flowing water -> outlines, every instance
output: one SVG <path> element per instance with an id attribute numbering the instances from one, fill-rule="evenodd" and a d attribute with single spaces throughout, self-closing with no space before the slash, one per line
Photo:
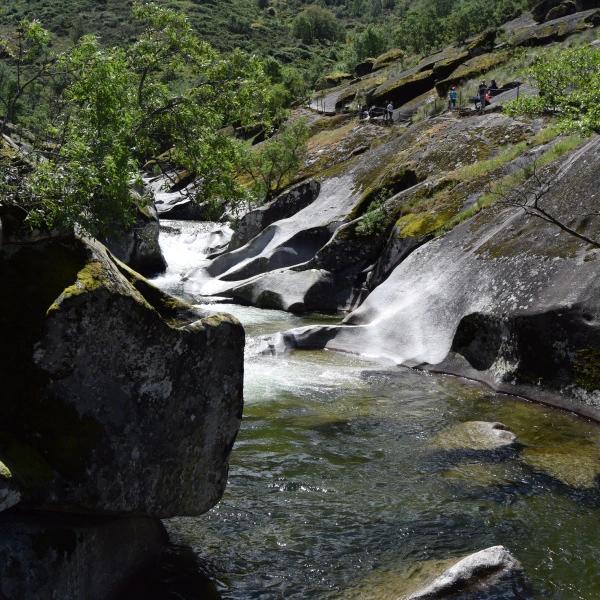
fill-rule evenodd
<path id="1" fill-rule="evenodd" d="M 329 352 L 299 352 L 282 356 L 255 355 L 256 337 L 300 325 L 333 320 L 322 316 L 303 317 L 228 304 L 218 308 L 235 314 L 247 328 L 244 422 L 232 454 L 228 488 L 220 504 L 201 518 L 175 518 L 165 523 L 174 542 L 191 546 L 213 578 L 223 598 L 397 599 L 446 560 L 497 544 L 505 544 L 523 564 L 539 598 L 561 600 L 597 600 L 600 596 L 600 496 L 597 483 L 600 472 L 600 427 L 564 412 L 490 392 L 475 384 L 374 363 L 360 357 Z M 444 450 L 438 437 L 445 429 L 469 420 L 501 421 L 516 434 L 523 446 L 518 452 L 497 455 Z M 211 231 L 209 226 L 186 224 L 187 234 L 177 233 L 177 226 L 161 237 L 171 268 L 157 283 L 169 291 L 192 298 L 185 288 L 185 270 L 202 263 L 202 243 L 198 237 Z"/>

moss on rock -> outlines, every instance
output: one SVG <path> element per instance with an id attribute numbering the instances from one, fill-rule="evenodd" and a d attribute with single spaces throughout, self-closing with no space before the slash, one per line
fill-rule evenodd
<path id="1" fill-rule="evenodd" d="M 589 392 L 600 390 L 600 350 L 593 348 L 584 348 L 577 351 L 573 362 L 573 366 L 576 378 L 575 381 L 578 386 Z"/>
<path id="2" fill-rule="evenodd" d="M 372 95 L 373 102 L 391 101 L 398 105 L 402 105 L 433 88 L 434 82 L 434 78 L 433 69 L 410 74 L 393 79 L 387 81 L 375 89 Z"/>
<path id="3" fill-rule="evenodd" d="M 450 76 L 435 84 L 436 89 L 440 97 L 444 97 L 452 85 L 460 84 L 460 83 L 484 74 L 494 68 L 508 61 L 510 58 L 509 52 L 493 52 L 477 56 L 467 61 L 454 71 Z"/>
<path id="4" fill-rule="evenodd" d="M 373 64 L 372 70 L 376 71 L 388 66 L 393 63 L 402 62 L 406 56 L 404 51 L 398 48 L 394 48 L 387 51 L 376 58 Z"/>

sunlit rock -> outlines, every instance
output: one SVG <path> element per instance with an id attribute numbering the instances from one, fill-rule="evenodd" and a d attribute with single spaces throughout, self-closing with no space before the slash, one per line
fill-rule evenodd
<path id="1" fill-rule="evenodd" d="M 473 421 L 469 422 L 461 423 L 441 432 L 434 440 L 434 445 L 445 450 L 494 450 L 511 447 L 515 445 L 517 441 L 516 435 L 507 429 L 505 425 L 497 422 Z"/>
<path id="2" fill-rule="evenodd" d="M 470 555 L 457 562 L 426 586 L 406 597 L 407 600 L 470 600 L 481 597 L 490 598 L 501 598 L 505 600 L 524 600 L 532 597 L 528 589 L 521 564 L 504 546 L 494 546 Z"/>

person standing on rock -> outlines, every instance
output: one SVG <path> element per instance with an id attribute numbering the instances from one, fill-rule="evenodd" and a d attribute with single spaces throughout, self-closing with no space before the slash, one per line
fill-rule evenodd
<path id="1" fill-rule="evenodd" d="M 448 95 L 448 110 L 452 111 L 456 109 L 457 105 L 457 101 L 458 95 L 457 89 L 455 85 L 453 85 L 450 90 L 449 94 Z"/>
<path id="2" fill-rule="evenodd" d="M 386 121 L 387 121 L 391 124 L 393 121 L 393 116 L 394 106 L 392 102 L 393 101 L 389 101 L 386 108 Z"/>
<path id="3" fill-rule="evenodd" d="M 478 93 L 480 105 L 480 110 L 483 111 L 486 105 L 486 97 L 488 90 L 487 84 L 483 80 L 479 86 Z"/>

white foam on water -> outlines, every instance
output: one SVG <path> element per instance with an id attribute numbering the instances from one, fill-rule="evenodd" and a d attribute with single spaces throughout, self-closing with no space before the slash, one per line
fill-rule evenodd
<path id="1" fill-rule="evenodd" d="M 154 279 L 153 283 L 162 289 L 179 294 L 189 292 L 187 281 L 190 272 L 208 263 L 207 255 L 214 248 L 229 242 L 233 233 L 228 224 L 208 222 L 161 220 L 161 229 L 159 241 L 162 251 L 167 263 L 167 269 L 165 273 Z"/>

